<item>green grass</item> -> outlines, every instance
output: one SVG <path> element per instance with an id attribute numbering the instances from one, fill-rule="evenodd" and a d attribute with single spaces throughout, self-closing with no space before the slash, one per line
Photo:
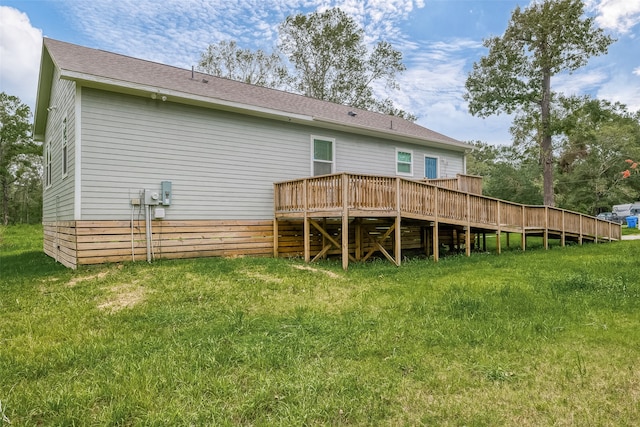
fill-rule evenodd
<path id="1" fill-rule="evenodd" d="M 352 265 L 343 273 L 339 262 L 327 261 L 308 266 L 299 260 L 239 258 L 168 261 L 87 267 L 71 272 L 41 253 L 41 227 L 1 228 L 0 327 L 0 425 L 214 425 L 465 425 L 469 426 L 586 425 L 632 426 L 640 419 L 640 263 L 640 241 L 508 252 L 501 255 L 479 254 L 444 258 L 438 263 L 426 260 L 408 260 L 400 268 L 383 261 Z"/>
<path id="2" fill-rule="evenodd" d="M 625 225 L 623 225 L 621 231 L 622 231 L 622 235 L 627 235 L 640 234 L 640 229 L 636 228 L 629 228 Z"/>

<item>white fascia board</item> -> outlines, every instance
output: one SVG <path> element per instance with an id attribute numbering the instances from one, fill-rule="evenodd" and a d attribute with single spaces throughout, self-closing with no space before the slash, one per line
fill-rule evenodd
<path id="1" fill-rule="evenodd" d="M 144 96 L 149 96 L 152 94 L 156 94 L 158 98 L 166 96 L 168 101 L 178 102 L 187 104 L 213 106 L 223 109 L 234 111 L 242 111 L 252 115 L 271 117 L 275 117 L 281 120 L 301 122 L 313 122 L 313 117 L 306 115 L 292 113 L 256 106 L 204 96 L 146 85 L 81 73 L 65 70 L 61 70 L 61 74 L 60 78 L 75 81 L 89 87 L 104 88 L 118 88 L 120 92 L 129 93 Z"/>

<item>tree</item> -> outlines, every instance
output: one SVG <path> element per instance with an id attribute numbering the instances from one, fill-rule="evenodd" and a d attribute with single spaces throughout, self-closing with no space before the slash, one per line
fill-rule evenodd
<path id="1" fill-rule="evenodd" d="M 248 49 L 239 48 L 235 41 L 222 41 L 217 44 L 210 44 L 206 51 L 202 53 L 198 68 L 202 72 L 221 77 L 256 85 L 274 88 L 279 88 L 285 85 L 288 80 L 287 70 L 280 57 L 275 53 L 268 54 L 262 50 L 252 51 Z"/>
<path id="2" fill-rule="evenodd" d="M 30 110 L 28 106 L 21 103 L 20 99 L 2 92 L 0 96 L 0 191 L 2 195 L 2 221 L 4 225 L 8 225 L 10 218 L 10 198 L 13 184 L 18 177 L 20 169 L 31 163 L 30 155 L 41 154 L 41 147 L 32 141 L 30 130 Z"/>
<path id="3" fill-rule="evenodd" d="M 474 149 L 467 158 L 467 172 L 473 175 L 483 176 L 483 194 L 487 196 L 512 201 L 517 203 L 537 205 L 542 202 L 542 196 L 540 178 L 540 169 L 538 161 L 531 151 L 514 146 L 494 146 L 481 142 L 473 142 Z"/>
<path id="4" fill-rule="evenodd" d="M 489 48 L 489 53 L 474 64 L 466 83 L 465 99 L 469 102 L 469 109 L 472 114 L 485 117 L 495 114 L 538 111 L 537 137 L 543 170 L 544 194 L 544 204 L 554 206 L 554 188 L 553 175 L 554 159 L 552 147 L 553 130 L 551 120 L 551 77 L 563 71 L 572 72 L 585 65 L 590 57 L 607 53 L 609 46 L 614 40 L 594 25 L 594 18 L 583 18 L 584 6 L 582 0 L 545 0 L 534 4 L 522 10 L 518 6 L 514 11 L 503 37 L 492 37 L 484 41 L 484 46 Z"/>
<path id="5" fill-rule="evenodd" d="M 561 98 L 555 117 L 557 125 L 565 135 L 559 148 L 558 175 L 557 185 L 559 202 L 563 207 L 592 214 L 610 210 L 612 205 L 621 203 L 625 200 L 635 200 L 640 186 L 637 181 L 623 179 L 620 168 L 629 157 L 640 156 L 640 113 L 629 113 L 624 105 L 585 97 Z"/>
<path id="6" fill-rule="evenodd" d="M 364 32 L 351 17 L 338 8 L 332 8 L 322 12 L 315 12 L 308 15 L 300 14 L 288 17 L 279 27 L 280 39 L 279 49 L 287 56 L 295 71 L 292 80 L 293 89 L 307 96 L 346 105 L 400 116 L 415 121 L 415 116 L 395 108 L 391 99 L 379 100 L 374 96 L 373 83 L 383 82 L 387 88 L 397 88 L 396 75 L 405 70 L 402 60 L 402 53 L 395 49 L 387 42 L 379 42 L 370 53 L 364 42 Z"/>

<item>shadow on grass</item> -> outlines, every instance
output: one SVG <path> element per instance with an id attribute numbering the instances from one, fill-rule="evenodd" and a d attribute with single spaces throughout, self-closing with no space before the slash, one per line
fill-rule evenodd
<path id="1" fill-rule="evenodd" d="M 0 264 L 2 267 L 2 282 L 8 282 L 27 279 L 35 277 L 39 277 L 61 272 L 67 270 L 64 266 L 56 262 L 56 261 L 40 251 L 29 251 L 17 254 L 0 256 Z"/>

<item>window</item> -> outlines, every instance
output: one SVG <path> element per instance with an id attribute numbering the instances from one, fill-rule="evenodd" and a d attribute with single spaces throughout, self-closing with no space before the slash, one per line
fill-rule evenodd
<path id="1" fill-rule="evenodd" d="M 312 175 L 314 176 L 330 174 L 334 172 L 335 168 L 335 140 L 330 138 L 312 137 Z"/>
<path id="2" fill-rule="evenodd" d="M 65 117 L 62 123 L 62 176 L 65 177 L 68 172 L 68 139 L 67 118 Z"/>
<path id="3" fill-rule="evenodd" d="M 432 179 L 437 179 L 438 177 L 438 161 L 439 161 L 437 157 L 431 157 L 425 156 L 425 178 Z"/>
<path id="4" fill-rule="evenodd" d="M 45 174 L 44 172 L 45 188 L 46 188 L 50 186 L 52 182 L 52 170 L 51 163 L 52 165 L 51 154 L 51 144 L 49 141 L 46 145 L 45 150 Z"/>
<path id="5" fill-rule="evenodd" d="M 396 174 L 401 175 L 413 176 L 412 159 L 412 151 L 400 150 L 396 149 Z"/>

